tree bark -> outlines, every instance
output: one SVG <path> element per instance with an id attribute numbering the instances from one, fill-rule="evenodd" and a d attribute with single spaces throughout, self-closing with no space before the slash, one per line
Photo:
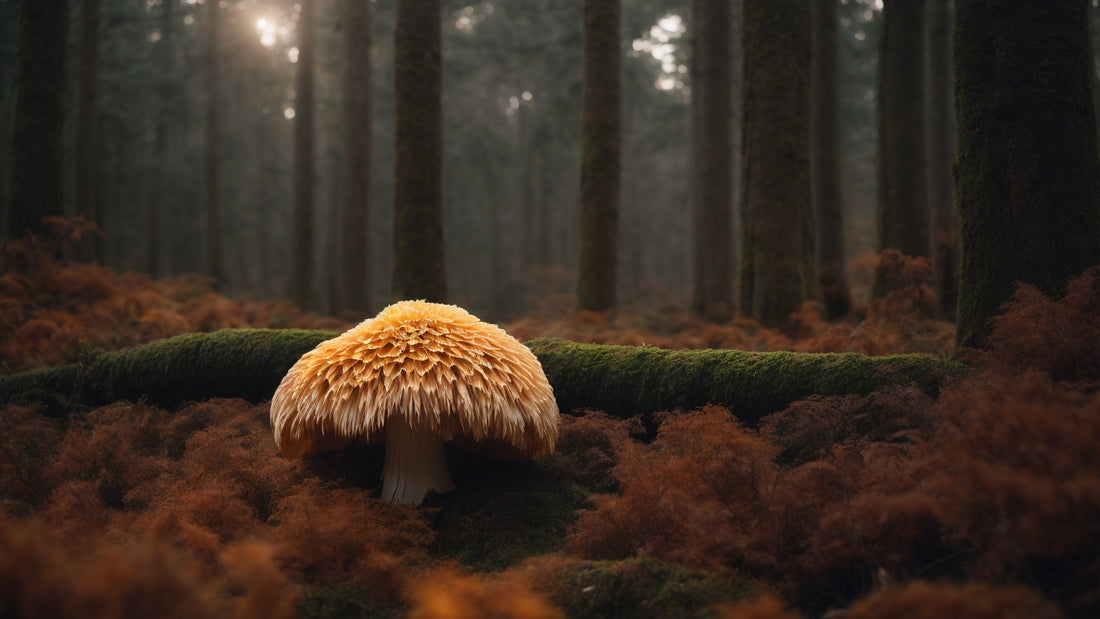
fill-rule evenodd
<path id="1" fill-rule="evenodd" d="M 27 233 L 46 234 L 49 228 L 42 221 L 45 216 L 59 216 L 63 214 L 65 75 L 66 44 L 68 29 L 68 1 L 19 0 L 12 88 L 12 122 L 8 155 L 8 194 L 6 198 L 4 224 L 0 231 L 4 238 L 19 238 Z"/>
<path id="2" fill-rule="evenodd" d="M 298 34 L 298 52 L 294 107 L 294 130 L 293 197 L 291 217 L 292 229 L 291 233 L 290 298 L 297 306 L 308 309 L 316 306 L 313 296 L 314 238 L 314 77 L 313 73 L 314 41 L 314 0 L 302 0 L 297 30 Z"/>
<path id="3" fill-rule="evenodd" d="M 583 0 L 583 50 L 581 120 L 581 154 L 579 224 L 579 254 L 577 268 L 577 308 L 581 310 L 601 311 L 613 308 L 616 304 L 618 257 L 618 221 L 621 161 L 621 89 L 620 0 Z"/>
<path id="4" fill-rule="evenodd" d="M 395 6 L 394 79 L 395 101 L 395 157 L 391 283 L 390 297 L 397 300 L 420 299 L 436 302 L 447 302 L 442 190 L 442 65 L 441 50 L 442 28 L 439 0 L 397 0 Z"/>
<path id="5" fill-rule="evenodd" d="M 153 162 L 152 176 L 150 187 L 146 236 L 146 271 L 155 279 L 161 270 L 161 222 L 162 200 L 168 167 L 167 159 L 169 126 L 172 117 L 170 110 L 173 100 L 173 89 L 164 82 L 172 78 L 174 71 L 174 44 L 175 24 L 174 15 L 177 0 L 162 0 L 160 19 L 160 38 L 157 49 L 161 74 L 156 91 L 156 103 L 159 107 L 156 113 L 152 154 Z"/>
<path id="6" fill-rule="evenodd" d="M 220 131 L 220 80 L 219 71 L 220 25 L 221 18 L 218 2 L 207 2 L 206 64 L 207 96 L 205 134 L 205 189 L 206 209 L 205 213 L 206 251 L 206 267 L 215 287 L 224 283 L 224 273 L 222 235 Z"/>
<path id="7" fill-rule="evenodd" d="M 551 338 L 537 338 L 525 343 L 539 359 L 555 394 L 561 412 L 593 408 L 623 418 L 641 415 L 648 421 L 654 412 L 696 408 L 709 403 L 725 405 L 743 422 L 752 425 L 765 415 L 784 409 L 789 403 L 813 395 L 866 394 L 881 386 L 913 383 L 934 397 L 946 378 L 964 373 L 967 366 L 930 355 L 903 355 L 872 357 L 855 353 L 825 354 L 723 350 L 668 350 L 659 348 L 586 344 Z M 156 341 L 129 350 L 105 353 L 84 365 L 72 365 L 0 376 L 0 403 L 24 405 L 42 402 L 53 416 L 124 399 L 148 401 L 171 409 L 186 401 L 218 397 L 238 397 L 257 402 L 269 399 L 290 367 L 305 353 L 336 333 L 304 330 L 227 329 L 218 332 L 189 334 Z"/>
<path id="8" fill-rule="evenodd" d="M 370 4 L 361 0 L 344 0 L 342 35 L 344 56 L 342 106 L 343 128 L 343 140 L 340 183 L 340 212 L 338 310 L 349 315 L 364 315 L 369 308 L 368 228 L 369 218 L 371 111 L 371 39 Z"/>
<path id="9" fill-rule="evenodd" d="M 924 75 L 925 8 L 923 0 L 884 0 L 879 59 L 878 98 L 878 192 L 877 213 L 879 250 L 895 249 L 910 257 L 929 257 L 931 249 L 928 199 Z M 875 297 L 888 293 L 890 284 L 879 274 L 873 286 Z"/>
<path id="10" fill-rule="evenodd" d="M 933 254 L 936 276 L 936 287 L 940 311 L 943 315 L 953 317 L 955 313 L 958 291 L 956 268 L 958 261 L 957 218 L 954 206 L 954 181 L 951 167 L 955 159 L 955 129 L 954 96 L 951 62 L 951 42 L 952 0 L 930 0 L 928 7 L 928 174 L 929 200 L 931 205 Z"/>
<path id="11" fill-rule="evenodd" d="M 850 293 L 846 273 L 845 242 L 841 174 L 839 66 L 838 31 L 838 0 L 823 0 L 812 3 L 813 29 L 811 126 L 812 155 L 811 162 L 813 185 L 812 193 L 816 234 L 817 283 L 827 319 L 837 319 L 847 314 L 851 306 Z"/>
<path id="12" fill-rule="evenodd" d="M 80 31 L 80 74 L 78 88 L 75 151 L 75 186 L 76 212 L 88 222 L 95 222 L 101 231 L 106 228 L 100 202 L 97 198 L 96 173 L 95 129 L 99 54 L 99 22 L 100 0 L 84 0 L 81 4 Z M 101 235 L 91 234 L 78 245 L 78 257 L 85 261 L 104 261 L 103 244 Z"/>
<path id="13" fill-rule="evenodd" d="M 692 154 L 693 306 L 696 311 L 713 320 L 728 320 L 733 311 L 733 271 L 731 109 L 732 52 L 731 47 L 732 30 L 730 0 L 693 0 L 691 25 L 694 30 L 692 61 Z"/>
<path id="14" fill-rule="evenodd" d="M 981 346 L 989 332 L 989 321 L 1013 292 L 1015 281 L 1030 283 L 1048 295 L 1061 296 L 1067 279 L 1100 262 L 1100 171 L 1092 87 L 1092 55 L 1087 18 L 1088 1 L 1020 3 L 1009 6 L 990 0 L 968 0 L 957 4 L 953 49 L 958 119 L 957 204 L 960 220 L 961 262 L 958 305 L 957 344 L 962 347 Z"/>
<path id="15" fill-rule="evenodd" d="M 741 178 L 742 243 L 741 312 L 770 326 L 782 326 L 806 298 L 814 296 L 814 247 L 811 193 L 809 108 L 811 48 L 810 10 L 808 4 L 795 0 L 774 1 L 744 0 L 743 9 L 742 173 Z"/>

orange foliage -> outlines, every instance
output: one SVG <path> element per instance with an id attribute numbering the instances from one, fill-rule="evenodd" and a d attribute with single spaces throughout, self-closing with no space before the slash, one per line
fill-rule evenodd
<path id="1" fill-rule="evenodd" d="M 413 508 L 395 506 L 369 496 L 368 492 L 352 488 L 327 488 L 315 480 L 300 485 L 278 502 L 272 520 L 276 525 L 272 539 L 280 546 L 280 555 L 287 567 L 298 573 L 305 583 L 351 584 L 384 599 L 397 600 L 402 592 L 407 561 L 425 561 L 424 550 L 435 535 Z"/>
<path id="2" fill-rule="evenodd" d="M 35 237 L 6 242 L 0 252 L 0 370 L 5 373 L 75 362 L 95 352 L 116 349 L 174 335 L 196 331 L 211 331 L 226 327 L 303 327 L 337 330 L 349 327 L 346 322 L 308 315 L 283 301 L 250 302 L 233 300 L 213 292 L 207 282 L 190 275 L 157 282 L 147 276 L 133 273 L 118 274 L 101 265 L 64 262 L 57 258 L 59 246 L 96 231 L 78 219 L 56 218 L 53 222 L 53 246 Z"/>
<path id="3" fill-rule="evenodd" d="M 987 362 L 1016 371 L 1032 369 L 1042 372 L 1059 381 L 1089 381 L 1094 387 L 1100 380 L 1100 264 L 1069 280 L 1062 298 L 1055 300 L 1043 295 L 1035 287 L 1025 284 L 1018 284 L 1014 296 L 1004 305 L 1006 312 L 992 320 L 992 331 L 988 339 L 988 352 L 982 357 Z"/>
<path id="4" fill-rule="evenodd" d="M 401 600 L 409 566 L 424 561 L 433 535 L 425 519 L 415 510 L 396 508 L 356 488 L 336 488 L 322 482 L 302 466 L 277 456 L 265 408 L 237 400 L 216 400 L 189 405 L 174 413 L 122 401 L 66 420 L 45 419 L 30 409 L 8 406 L 0 412 L 0 487 L 3 491 L 3 511 L 22 520 L 0 515 L 0 577 L 8 583 L 5 570 L 23 570 L 11 598 L 19 616 L 85 616 L 80 608 L 102 608 L 113 616 L 188 616 L 285 617 L 295 615 L 302 590 L 312 587 L 352 584 L 382 599 Z M 31 557 L 5 565 L 6 544 Z M 141 609 L 162 604 L 165 610 L 134 613 L 119 604 Z M 81 590 L 70 604 L 58 591 Z M 166 601 L 173 595 L 187 600 Z"/>
<path id="5" fill-rule="evenodd" d="M 847 321 L 831 322 L 824 319 L 822 304 L 809 300 L 789 317 L 785 330 L 768 328 L 748 318 L 736 317 L 724 323 L 710 322 L 683 308 L 671 306 L 635 311 L 619 309 L 602 313 L 569 311 L 566 305 L 554 313 L 526 317 L 506 325 L 507 330 L 522 341 L 536 337 L 558 337 L 581 342 L 629 345 L 649 345 L 672 349 L 726 348 L 759 351 L 789 350 L 803 352 L 857 352 L 873 355 L 919 352 L 946 354 L 950 352 L 954 338 L 954 325 L 934 317 L 935 297 L 930 285 L 930 267 L 927 259 L 906 257 L 895 251 L 888 251 L 879 256 L 853 260 L 853 270 L 866 270 L 867 288 L 877 269 L 893 286 L 886 296 L 863 304 L 848 314 Z"/>
<path id="6" fill-rule="evenodd" d="M 788 611 L 784 602 L 773 594 L 763 594 L 746 601 L 726 603 L 718 605 L 714 608 L 714 616 L 718 619 L 801 619 L 802 615 L 796 612 Z"/>
<path id="7" fill-rule="evenodd" d="M 1046 601 L 1032 590 L 1021 587 L 1009 587 L 999 588 L 980 583 L 970 583 L 959 586 L 916 581 L 899 588 L 891 588 L 858 602 L 847 612 L 841 615 L 846 619 L 878 619 L 886 617 L 897 619 L 942 619 L 948 617 L 955 619 L 1059 619 L 1064 616 L 1060 609 Z"/>
<path id="8" fill-rule="evenodd" d="M 633 556 L 651 556 L 693 567 L 719 569 L 725 566 L 759 561 L 770 563 L 772 559 L 758 554 L 762 525 L 760 508 L 775 484 L 774 447 L 759 438 L 754 431 L 741 427 L 725 408 L 708 407 L 703 410 L 668 418 L 660 427 L 653 445 L 626 444 L 620 454 L 616 473 L 622 493 L 592 496 L 596 510 L 582 512 L 568 548 L 581 556 L 598 559 L 615 559 Z"/>
<path id="9" fill-rule="evenodd" d="M 524 581 L 471 575 L 452 568 L 441 568 L 432 571 L 415 583 L 411 591 L 412 609 L 409 615 L 410 619 L 564 619 L 564 613 L 551 606 L 541 594 L 535 593 Z"/>
<path id="10" fill-rule="evenodd" d="M 47 619 L 57 617 L 149 617 L 184 618 L 216 615 L 218 608 L 215 583 L 203 581 L 185 558 L 164 547 L 137 543 L 119 543 L 97 539 L 88 550 L 76 551 L 55 539 L 49 526 L 37 521 L 19 522 L 0 515 L 0 613 L 4 616 Z"/>

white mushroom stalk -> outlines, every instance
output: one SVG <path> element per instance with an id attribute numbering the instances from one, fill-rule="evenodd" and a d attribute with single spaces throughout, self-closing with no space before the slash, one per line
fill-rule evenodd
<path id="1" fill-rule="evenodd" d="M 385 425 L 385 460 L 382 474 L 383 484 L 381 495 L 384 500 L 394 504 L 419 505 L 430 491 L 443 494 L 451 491 L 455 488 L 446 463 L 442 438 L 430 431 L 414 429 L 401 418 L 392 418 Z"/>
<path id="2" fill-rule="evenodd" d="M 387 501 L 418 505 L 430 490 L 443 494 L 454 488 L 444 457 L 443 442 L 460 437 L 473 444 L 488 442 L 510 446 L 527 458 L 537 458 L 553 452 L 558 433 L 559 414 L 552 390 L 537 358 L 529 349 L 495 325 L 483 322 L 457 306 L 404 300 L 303 355 L 287 373 L 272 398 L 270 416 L 276 442 L 285 457 L 296 458 L 341 448 L 349 442 L 386 440 L 382 495 Z"/>

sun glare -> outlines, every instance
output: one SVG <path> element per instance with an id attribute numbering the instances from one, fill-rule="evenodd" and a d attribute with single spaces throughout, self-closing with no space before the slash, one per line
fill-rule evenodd
<path id="1" fill-rule="evenodd" d="M 270 49 L 277 43 L 281 29 L 274 21 L 266 18 L 259 18 L 256 22 L 256 29 L 258 30 L 261 44 L 265 47 Z"/>
<path id="2" fill-rule="evenodd" d="M 657 88 L 667 91 L 681 90 L 686 94 L 689 89 L 684 80 L 688 67 L 680 61 L 677 55 L 681 47 L 679 43 L 686 31 L 682 18 L 675 14 L 667 14 L 657 20 L 645 36 L 634 40 L 631 47 L 633 56 L 649 55 L 660 63 L 661 71 L 654 84 Z"/>

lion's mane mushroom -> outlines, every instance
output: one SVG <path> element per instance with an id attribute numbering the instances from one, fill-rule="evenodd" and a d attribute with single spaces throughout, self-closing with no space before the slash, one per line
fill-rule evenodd
<path id="1" fill-rule="evenodd" d="M 419 504 L 430 489 L 443 494 L 454 488 L 444 457 L 443 441 L 461 437 L 477 442 L 502 443 L 533 459 L 552 452 L 557 438 L 559 415 L 553 392 L 537 359 L 529 349 L 495 325 L 484 323 L 458 306 L 404 300 L 394 304 L 337 337 L 323 342 L 300 358 L 288 372 L 273 396 L 270 413 L 276 443 L 286 457 L 296 458 L 339 448 L 349 442 L 386 440 L 382 496 L 392 503 Z"/>

